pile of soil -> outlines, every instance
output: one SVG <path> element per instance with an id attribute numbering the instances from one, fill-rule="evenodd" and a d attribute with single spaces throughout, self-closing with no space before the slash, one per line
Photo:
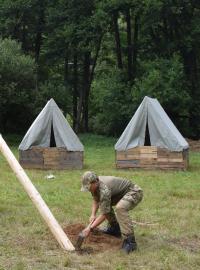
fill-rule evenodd
<path id="1" fill-rule="evenodd" d="M 110 249 L 115 250 L 119 250 L 121 247 L 122 240 L 113 236 L 102 233 L 100 230 L 96 229 L 94 231 L 90 233 L 90 235 L 86 238 L 82 244 L 81 249 L 80 251 L 76 251 L 80 254 L 85 254 L 98 253 L 103 252 Z M 82 224 L 72 224 L 64 228 L 64 231 L 69 238 L 71 242 L 72 242 L 74 246 L 78 238 L 78 234 L 86 227 Z"/>
<path id="2" fill-rule="evenodd" d="M 200 140 L 197 140 L 187 139 L 187 143 L 188 141 L 190 151 L 196 152 L 200 152 Z"/>

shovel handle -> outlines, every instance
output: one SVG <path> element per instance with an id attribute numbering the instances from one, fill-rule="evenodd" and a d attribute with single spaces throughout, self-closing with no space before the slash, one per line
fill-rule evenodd
<path id="1" fill-rule="evenodd" d="M 86 228 L 90 228 L 93 223 L 94 222 L 96 218 L 94 218 L 88 225 Z"/>

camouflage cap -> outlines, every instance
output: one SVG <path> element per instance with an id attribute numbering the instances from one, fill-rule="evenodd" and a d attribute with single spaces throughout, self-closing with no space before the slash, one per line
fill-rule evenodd
<path id="1" fill-rule="evenodd" d="M 89 187 L 91 183 L 97 181 L 98 177 L 95 173 L 90 171 L 87 171 L 83 174 L 82 179 L 82 184 L 81 191 L 89 191 Z"/>

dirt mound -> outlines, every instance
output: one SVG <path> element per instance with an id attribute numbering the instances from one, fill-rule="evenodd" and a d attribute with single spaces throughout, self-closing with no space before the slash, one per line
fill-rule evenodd
<path id="1" fill-rule="evenodd" d="M 102 233 L 100 230 L 97 229 L 90 233 L 90 235 L 84 241 L 81 248 L 81 251 L 77 252 L 80 254 L 87 254 L 103 252 L 110 249 L 114 250 L 118 250 L 120 249 L 122 240 L 119 238 Z M 73 244 L 75 245 L 76 241 L 77 241 L 78 235 L 85 227 L 83 224 L 72 224 L 64 228 L 64 231 L 67 235 Z"/>
<path id="2" fill-rule="evenodd" d="M 200 140 L 198 140 L 186 139 L 189 145 L 189 147 L 190 151 L 199 152 L 200 152 Z"/>

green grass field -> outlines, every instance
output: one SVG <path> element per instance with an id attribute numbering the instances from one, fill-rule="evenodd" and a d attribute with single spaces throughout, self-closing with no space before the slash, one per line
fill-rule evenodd
<path id="1" fill-rule="evenodd" d="M 135 226 L 135 233 L 139 247 L 138 251 L 129 255 L 125 255 L 121 252 L 106 251 L 102 253 L 81 256 L 75 253 L 66 252 L 61 249 L 11 170 L 2 155 L 0 155 L 0 270 L 17 270 L 30 269 L 39 270 L 64 269 L 79 270 L 100 269 L 104 270 L 147 269 L 161 269 L 165 270 L 172 269 L 179 269 L 183 270 L 200 269 L 200 153 L 190 153 L 190 169 L 186 172 L 174 172 L 127 170 L 116 170 L 114 162 L 114 149 L 115 139 L 88 134 L 79 136 L 85 147 L 85 162 L 84 170 L 62 171 L 45 171 L 27 170 L 29 177 L 43 198 L 62 227 L 69 224 L 82 223 L 87 224 L 90 213 L 91 199 L 90 193 L 80 193 L 80 177 L 85 170 L 92 170 L 101 175 L 113 175 L 126 177 L 140 185 L 144 191 L 144 200 L 131 213 L 133 220 L 141 222 L 149 222 L 159 224 L 154 226 Z M 5 139 L 13 152 L 18 157 L 17 147 L 21 139 L 19 136 L 6 136 Z M 56 178 L 50 181 L 44 178 L 49 173 L 53 173 Z"/>

